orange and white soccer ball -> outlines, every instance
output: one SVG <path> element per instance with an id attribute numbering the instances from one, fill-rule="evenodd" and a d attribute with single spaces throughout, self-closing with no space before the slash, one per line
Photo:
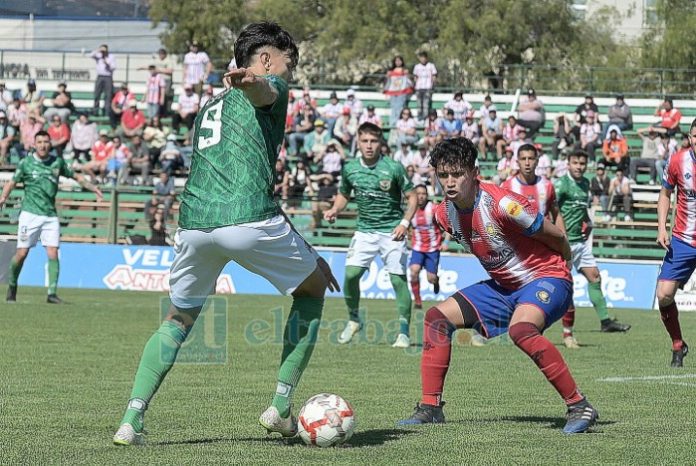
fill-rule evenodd
<path id="1" fill-rule="evenodd" d="M 298 416 L 298 427 L 299 435 L 306 444 L 324 447 L 339 445 L 350 439 L 353 434 L 355 425 L 355 418 L 353 408 L 346 400 L 335 394 L 322 393 L 311 397 L 302 407 Z"/>

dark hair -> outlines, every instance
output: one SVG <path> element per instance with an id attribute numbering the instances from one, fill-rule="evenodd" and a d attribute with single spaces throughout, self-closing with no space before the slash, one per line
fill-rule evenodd
<path id="1" fill-rule="evenodd" d="M 414 191 L 419 188 L 426 189 L 426 194 L 427 192 L 427 187 L 426 185 L 421 183 L 422 184 L 415 185 L 413 188 Z M 415 167 L 414 168 L 415 170 Z"/>
<path id="2" fill-rule="evenodd" d="M 417 53 L 417 56 L 422 57 L 428 58 L 428 53 L 425 51 L 421 51 Z"/>
<path id="3" fill-rule="evenodd" d="M 372 123 L 368 122 L 363 122 L 358 128 L 357 133 L 358 135 L 366 133 L 381 138 L 383 133 L 380 127 Z"/>
<path id="4" fill-rule="evenodd" d="M 396 60 L 399 59 L 400 59 L 402 63 L 401 67 L 406 67 L 405 61 L 401 55 L 397 55 L 393 57 L 392 62 L 390 69 L 391 70 L 395 69 L 397 65 L 396 64 Z"/>
<path id="5" fill-rule="evenodd" d="M 664 99 L 664 101 L 669 103 L 672 108 L 673 106 L 673 101 L 672 97 L 668 96 L 667 95 Z"/>
<path id="6" fill-rule="evenodd" d="M 468 138 L 460 137 L 440 141 L 433 149 L 430 156 L 430 163 L 436 170 L 438 166 L 447 165 L 461 168 L 474 169 L 478 152 L 476 147 Z"/>
<path id="7" fill-rule="evenodd" d="M 526 143 L 519 147 L 517 152 L 518 154 L 524 151 L 529 151 L 534 153 L 535 157 L 539 156 L 538 155 L 538 152 L 534 145 L 529 143 Z"/>
<path id="8" fill-rule="evenodd" d="M 241 31 L 234 45 L 234 57 L 238 67 L 243 68 L 248 67 L 254 54 L 261 48 L 267 46 L 273 47 L 287 54 L 291 62 L 290 67 L 296 68 L 299 58 L 299 51 L 291 35 L 278 24 L 274 22 L 264 21 L 250 24 Z"/>
<path id="9" fill-rule="evenodd" d="M 446 110 L 446 114 L 449 115 L 454 115 L 454 110 L 449 108 Z"/>
<path id="10" fill-rule="evenodd" d="M 576 150 L 572 152 L 571 152 L 568 158 L 570 160 L 572 157 L 585 158 L 586 160 L 590 158 L 587 152 L 583 150 Z"/>
<path id="11" fill-rule="evenodd" d="M 37 137 L 41 136 L 45 136 L 50 138 L 50 136 L 48 132 L 44 130 L 39 130 L 35 135 L 34 139 L 36 140 Z"/>
<path id="12" fill-rule="evenodd" d="M 696 128 L 696 119 L 695 117 L 690 126 L 689 132 L 691 132 L 691 131 L 695 126 Z"/>

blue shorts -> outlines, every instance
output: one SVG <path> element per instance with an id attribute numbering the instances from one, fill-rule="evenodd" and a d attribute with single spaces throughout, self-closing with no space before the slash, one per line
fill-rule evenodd
<path id="1" fill-rule="evenodd" d="M 408 265 L 419 265 L 427 271 L 433 274 L 437 274 L 439 264 L 440 256 L 440 251 L 436 251 L 427 253 L 412 250 L 410 260 Z"/>
<path id="2" fill-rule="evenodd" d="M 546 317 L 544 330 L 562 317 L 572 303 L 573 293 L 573 285 L 570 281 L 558 278 L 541 278 L 533 281 L 517 290 L 512 291 L 502 287 L 493 280 L 486 280 L 470 286 L 458 291 L 473 307 L 482 326 L 478 330 L 488 338 L 494 337 L 507 332 L 513 313 L 517 307 L 523 304 L 533 305 L 541 310 Z"/>
<path id="3" fill-rule="evenodd" d="M 689 279 L 696 268 L 696 248 L 674 237 L 672 237 L 669 247 L 662 264 L 658 280 L 665 280 L 678 282 L 683 286 Z"/>

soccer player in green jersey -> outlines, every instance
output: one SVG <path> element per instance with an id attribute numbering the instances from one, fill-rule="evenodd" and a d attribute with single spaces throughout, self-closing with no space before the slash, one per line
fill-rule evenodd
<path id="1" fill-rule="evenodd" d="M 400 330 L 393 347 L 404 348 L 410 346 L 409 330 L 411 314 L 411 297 L 406 277 L 406 265 L 408 253 L 406 245 L 406 235 L 417 206 L 417 196 L 402 164 L 382 155 L 379 150 L 382 140 L 382 129 L 367 121 L 358 128 L 358 148 L 362 156 L 350 161 L 343 168 L 340 188 L 332 207 L 323 214 L 326 221 L 334 222 L 338 213 L 345 208 L 353 191 L 356 198 L 358 210 L 357 230 L 352 238 L 346 259 L 344 294 L 350 318 L 338 341 L 343 344 L 348 343 L 362 326 L 359 316 L 360 280 L 377 254 L 381 256 L 395 292 L 400 324 Z M 405 213 L 402 208 L 403 192 L 409 201 Z"/>
<path id="2" fill-rule="evenodd" d="M 225 265 L 231 260 L 270 281 L 281 293 L 293 295 L 293 302 L 285 329 L 283 350 L 275 395 L 271 406 L 260 416 L 259 423 L 268 430 L 289 438 L 297 433 L 297 421 L 291 414 L 291 399 L 311 356 L 318 333 L 326 288 L 338 289 L 338 285 L 325 262 L 291 226 L 273 198 L 274 167 L 283 138 L 288 98 L 288 84 L 298 60 L 298 50 L 291 36 L 276 23 L 262 22 L 250 24 L 240 33 L 234 47 L 238 69 L 229 72 L 225 78 L 231 87 L 210 100 L 195 119 L 194 149 L 190 174 L 181 199 L 179 226 L 175 240 L 176 257 L 171 267 L 170 284 L 171 307 L 164 321 L 145 346 L 125 414 L 113 440 L 118 446 L 143 443 L 143 416 L 152 398 L 173 364 L 207 297 L 214 292 L 216 280 Z"/>
<path id="3" fill-rule="evenodd" d="M 60 176 L 76 179 L 80 185 L 96 194 L 98 200 L 102 200 L 102 194 L 99 189 L 87 181 L 79 174 L 75 174 L 64 160 L 50 154 L 51 147 L 50 136 L 46 131 L 38 131 L 35 136 L 35 149 L 23 159 L 19 163 L 11 181 L 4 185 L 0 199 L 0 209 L 4 206 L 11 192 L 19 182 L 24 185 L 24 192 L 18 224 L 17 251 L 10 263 L 9 282 L 6 298 L 6 302 L 16 302 L 17 285 L 19 276 L 30 249 L 36 245 L 39 239 L 46 250 L 48 258 L 48 290 L 47 303 L 58 304 L 63 302 L 57 295 L 57 288 L 59 273 L 59 264 L 58 253 L 60 242 L 60 226 L 55 206 L 55 201 Z"/>
<path id="4" fill-rule="evenodd" d="M 601 289 L 601 276 L 592 252 L 592 241 L 591 237 L 592 223 L 588 208 L 591 197 L 590 190 L 590 182 L 584 176 L 587 166 L 588 154 L 580 149 L 569 156 L 569 173 L 555 181 L 554 186 L 560 213 L 556 218 L 556 224 L 565 231 L 571 246 L 572 262 L 575 269 L 585 276 L 588 282 L 589 297 L 601 322 L 601 332 L 625 332 L 630 329 L 630 325 L 622 324 L 611 318 L 607 310 L 606 301 Z M 563 334 L 565 346 L 577 348 L 577 342 L 573 335 L 574 316 L 575 308 L 571 307 L 563 318 Z"/>

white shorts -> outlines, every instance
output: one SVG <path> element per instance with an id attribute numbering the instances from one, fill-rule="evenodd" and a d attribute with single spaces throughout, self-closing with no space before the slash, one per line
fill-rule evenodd
<path id="1" fill-rule="evenodd" d="M 60 224 L 57 216 L 52 217 L 44 216 L 22 211 L 19 216 L 18 223 L 17 248 L 34 248 L 40 237 L 43 247 L 59 247 L 60 243 Z"/>
<path id="2" fill-rule="evenodd" d="M 291 294 L 317 267 L 316 254 L 307 244 L 303 238 L 292 229 L 283 216 L 280 215 L 266 221 L 235 225 L 206 230 L 194 230 L 178 229 L 175 235 L 175 250 L 176 256 L 170 271 L 170 299 L 176 307 L 186 309 L 202 306 L 209 295 L 213 294 L 217 279 L 226 264 L 232 260 L 250 271 L 267 279 L 283 294 Z"/>
<path id="3" fill-rule="evenodd" d="M 580 271 L 583 268 L 597 267 L 594 255 L 592 253 L 592 247 L 591 238 L 586 241 L 579 243 L 571 244 L 572 261 L 576 271 Z"/>
<path id="4" fill-rule="evenodd" d="M 401 241 L 394 241 L 390 233 L 371 232 L 369 233 L 356 231 L 353 236 L 346 256 L 346 260 L 345 264 L 348 266 L 369 267 L 378 253 L 385 265 L 385 270 L 389 273 L 399 275 L 405 275 L 407 266 L 408 252 L 405 239 Z"/>

